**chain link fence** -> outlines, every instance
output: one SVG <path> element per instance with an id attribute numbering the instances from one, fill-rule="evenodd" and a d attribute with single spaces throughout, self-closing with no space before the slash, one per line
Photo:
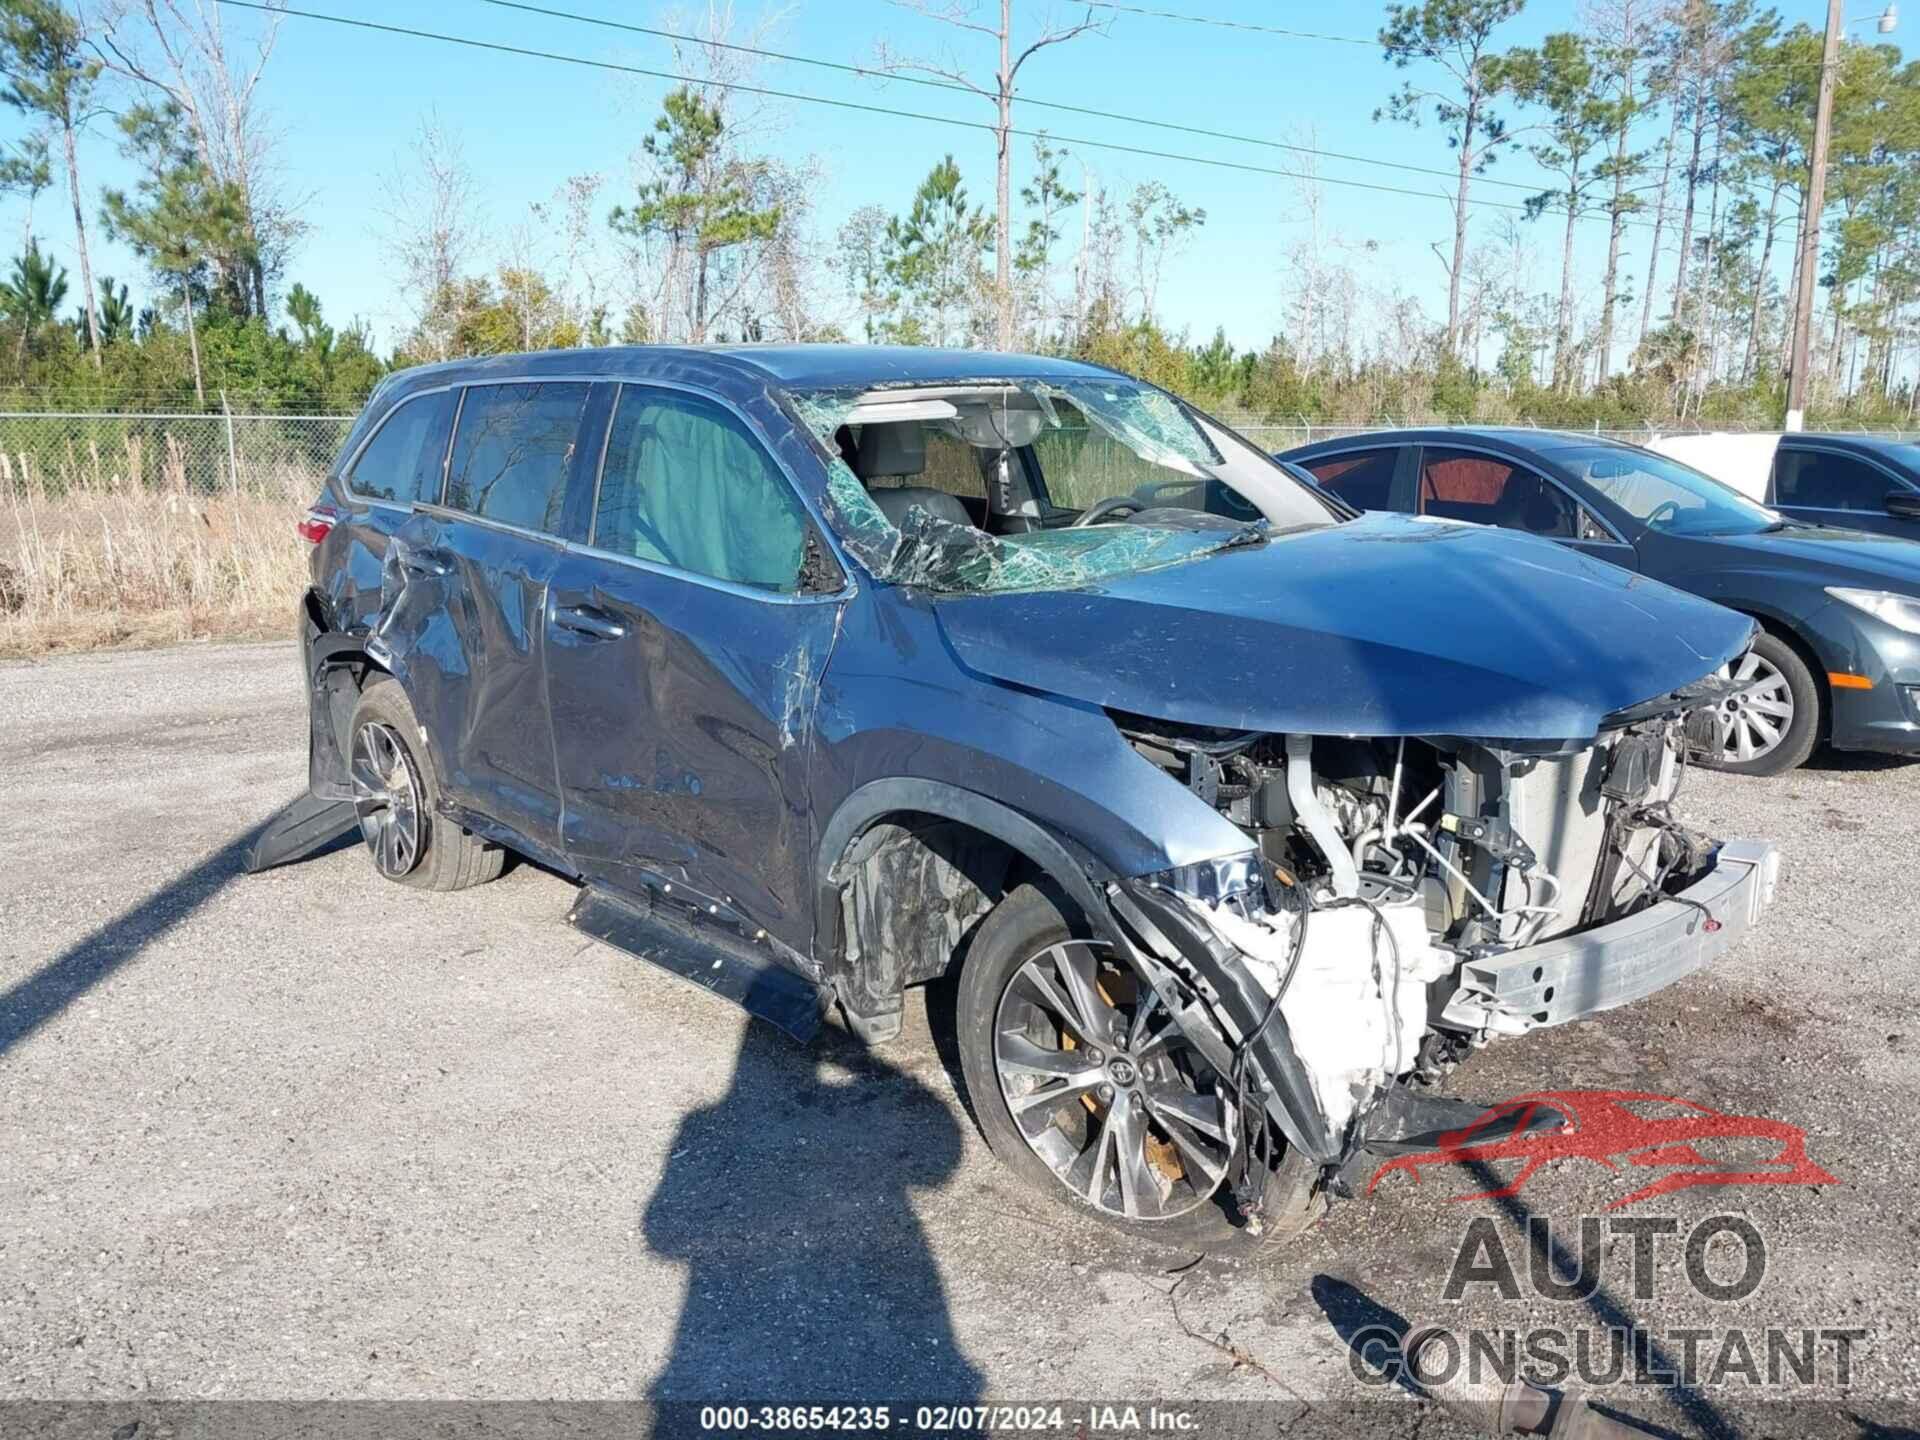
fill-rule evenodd
<path id="1" fill-rule="evenodd" d="M 0 489 L 50 498 L 79 492 L 163 494 L 206 499 L 222 496 L 312 498 L 353 423 L 353 415 L 257 415 L 130 413 L 38 413 L 0 412 Z"/>
<path id="2" fill-rule="evenodd" d="M 206 499 L 227 496 L 311 500 L 356 418 L 342 415 L 0 412 L 0 490 L 52 498 L 76 492 L 161 494 Z M 1315 441 L 1395 427 L 1451 425 L 1445 417 L 1397 416 L 1344 424 L 1227 413 L 1219 417 L 1262 448 L 1278 451 Z M 1632 442 L 1645 441 L 1651 434 L 1716 428 L 1682 423 L 1621 429 L 1596 427 L 1582 433 Z M 1886 430 L 1868 433 L 1920 440 L 1920 431 Z"/>

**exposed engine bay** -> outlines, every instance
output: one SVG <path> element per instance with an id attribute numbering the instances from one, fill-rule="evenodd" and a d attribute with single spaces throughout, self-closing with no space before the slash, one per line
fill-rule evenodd
<path id="1" fill-rule="evenodd" d="M 1720 923 L 1685 892 L 1712 869 L 1717 843 L 1682 823 L 1673 811 L 1689 759 L 1714 744 L 1708 682 L 1621 715 L 1589 746 L 1538 754 L 1454 739 L 1382 739 L 1220 732 L 1120 715 L 1113 717 L 1134 748 L 1243 830 L 1256 847 L 1240 863 L 1197 866 L 1159 878 L 1161 891 L 1239 953 L 1270 1005 L 1283 1024 L 1325 1124 L 1324 1151 L 1348 1149 L 1369 1111 L 1396 1082 L 1435 1082 L 1468 1051 L 1494 1037 L 1560 1022 L 1622 1000 L 1558 994 L 1544 963 L 1524 978 L 1545 983 L 1526 1010 L 1494 979 L 1504 956 L 1578 950 L 1579 937 L 1671 901 L 1700 911 L 1697 928 L 1718 931 Z"/>

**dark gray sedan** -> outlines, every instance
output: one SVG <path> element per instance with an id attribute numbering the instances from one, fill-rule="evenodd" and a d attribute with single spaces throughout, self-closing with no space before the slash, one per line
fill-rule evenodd
<path id="1" fill-rule="evenodd" d="M 1770 477 L 1767 501 L 1790 519 L 1854 528 L 1909 539 L 1920 539 L 1920 443 L 1876 437 L 1802 433 L 1782 436 Z"/>
<path id="2" fill-rule="evenodd" d="M 1723 707 L 1721 767 L 1741 773 L 1776 774 L 1799 766 L 1822 738 L 1838 749 L 1920 753 L 1920 547 L 1906 540 L 1825 525 L 1800 525 L 1674 459 L 1597 437 L 1528 429 L 1473 428 L 1381 431 L 1299 447 L 1281 455 L 1350 506 L 1472 521 L 1540 535 L 1744 612 L 1760 622 L 1763 632 L 1731 672 L 1750 684 Z"/>

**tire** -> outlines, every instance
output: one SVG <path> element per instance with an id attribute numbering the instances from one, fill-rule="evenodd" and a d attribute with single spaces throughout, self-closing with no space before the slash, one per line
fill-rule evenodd
<path id="1" fill-rule="evenodd" d="M 1318 1169 L 1287 1146 L 1269 1176 L 1260 1207 L 1260 1236 L 1241 1223 L 1227 1184 L 1215 1181 L 1177 1142 L 1169 1123 L 1169 1100 L 1216 1122 L 1219 1099 L 1207 1093 L 1214 1074 L 1168 1026 L 1154 1026 L 1151 999 L 1126 961 L 1093 934 L 1075 908 L 1051 890 L 1030 884 L 1012 890 L 978 928 L 959 978 L 955 1010 L 956 1043 L 972 1109 L 996 1158 L 1036 1192 L 1130 1235 L 1182 1246 L 1218 1247 L 1255 1244 L 1297 1234 L 1324 1214 L 1324 1201 L 1312 1191 Z M 1095 982 L 1094 996 L 1113 1002 L 1082 1029 L 1096 1029 L 1102 1016 L 1131 1030 L 1124 1040 L 1110 1039 L 1104 1065 L 1087 1066 L 1066 1057 L 1095 1048 L 1055 1019 L 1073 1007 L 1076 993 L 1062 965 Z M 1125 1131 L 1139 1135 L 1139 1160 L 1128 1188 L 1116 1158 L 1126 1144 Z M 1017 1119 L 1009 1087 L 1028 1087 L 1058 1100 L 1030 1099 Z M 1056 983 L 1056 1010 L 1036 1004 L 1043 983 Z M 1211 1136 L 1187 1126 L 1186 1143 L 1210 1150 Z M 1089 1074 L 1124 1082 L 1100 1087 L 1087 1081 Z M 1044 1075 L 1018 1068 L 1029 1063 L 1046 1067 Z M 1111 1151 L 1104 1133 L 1110 1124 L 1116 1130 Z"/>
<path id="2" fill-rule="evenodd" d="M 1809 667 L 1791 643 L 1763 630 L 1747 653 L 1723 668 L 1721 674 L 1756 680 L 1754 689 L 1721 704 L 1721 754 L 1708 765 L 1731 774 L 1774 776 L 1796 769 L 1808 758 L 1822 729 L 1822 694 Z M 1791 715 L 1781 716 L 1780 707 L 1790 707 Z"/>
<path id="3" fill-rule="evenodd" d="M 349 726 L 349 770 L 355 790 L 362 835 L 377 873 L 396 883 L 418 889 L 443 892 L 463 889 L 497 878 L 504 866 L 505 852 L 466 831 L 439 813 L 440 787 L 421 737 L 421 728 L 403 689 L 388 677 L 369 682 L 356 705 Z"/>

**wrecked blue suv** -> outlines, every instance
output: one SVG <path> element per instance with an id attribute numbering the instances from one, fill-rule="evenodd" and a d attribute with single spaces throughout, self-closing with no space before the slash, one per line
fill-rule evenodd
<path id="1" fill-rule="evenodd" d="M 1755 921 L 1773 894 L 1773 849 L 1696 834 L 1669 807 L 1690 752 L 1714 744 L 1715 672 L 1751 640 L 1748 619 L 1540 539 L 1397 516 L 1352 516 L 1221 425 L 1153 387 L 1089 365 L 1015 355 L 838 347 L 580 350 L 452 363 L 395 374 L 374 395 L 302 529 L 314 552 L 300 619 L 311 702 L 310 801 L 263 842 L 257 863 L 276 863 L 356 824 L 382 876 L 428 890 L 491 879 L 514 851 L 579 881 L 571 923 L 807 1037 L 832 1005 L 871 1042 L 899 1032 L 903 987 L 951 975 L 960 1066 L 994 1151 L 1025 1180 L 1093 1214 L 1179 1240 L 1300 1225 L 1365 1148 L 1402 1142 L 1434 1117 L 1412 1090 L 1490 1038 L 1562 1023 L 1648 995 L 1713 958 Z"/>

